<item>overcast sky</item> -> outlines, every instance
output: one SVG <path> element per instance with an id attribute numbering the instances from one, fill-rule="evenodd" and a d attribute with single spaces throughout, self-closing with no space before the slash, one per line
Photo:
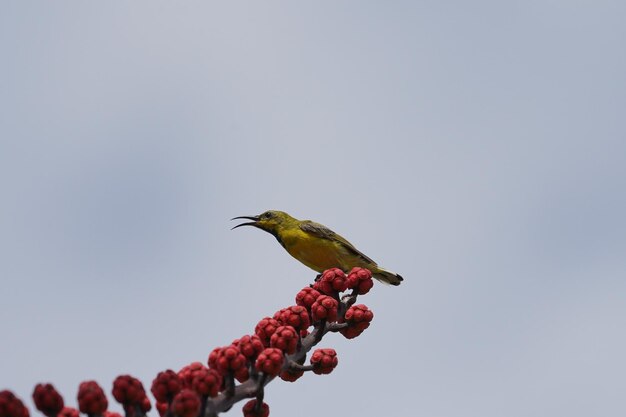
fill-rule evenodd
<path id="1" fill-rule="evenodd" d="M 371 258 L 406 277 L 400 288 L 377 285 L 362 300 L 376 313 L 372 327 L 354 341 L 330 334 L 320 345 L 337 349 L 340 365 L 330 376 L 307 375 L 296 383 L 272 382 L 265 395 L 274 416 L 574 417 L 625 416 L 626 334 L 626 3 L 619 1 L 524 1 L 300 2 L 4 1 L 0 7 L 0 324 L 0 386 L 29 401 L 35 383 L 52 381 L 73 406 L 80 381 L 96 378 L 109 394 L 114 376 L 130 372 L 149 386 L 157 372 L 207 358 L 210 350 L 251 332 L 259 319 L 293 303 L 295 294 L 316 275 L 287 255 L 271 236 L 253 228 L 231 231 L 230 217 L 278 209 L 325 224 L 346 237 Z M 228 415 L 241 415 L 239 404 Z"/>

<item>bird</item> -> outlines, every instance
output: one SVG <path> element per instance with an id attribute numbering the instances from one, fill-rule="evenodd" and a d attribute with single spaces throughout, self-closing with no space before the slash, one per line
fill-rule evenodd
<path id="1" fill-rule="evenodd" d="M 347 273 L 354 267 L 360 267 L 369 269 L 373 277 L 382 282 L 396 286 L 400 284 L 403 280 L 402 276 L 381 267 L 374 261 L 360 251 L 347 240 L 324 225 L 308 220 L 299 220 L 282 211 L 268 210 L 257 216 L 238 216 L 230 220 L 243 219 L 252 220 L 235 226 L 230 230 L 245 226 L 253 226 L 273 235 L 285 250 L 293 257 L 308 267 L 320 273 L 328 269 L 336 267 Z"/>

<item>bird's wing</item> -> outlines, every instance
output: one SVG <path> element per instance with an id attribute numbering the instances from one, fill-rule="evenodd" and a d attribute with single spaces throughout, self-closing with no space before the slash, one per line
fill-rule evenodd
<path id="1" fill-rule="evenodd" d="M 376 265 L 376 262 L 371 259 L 357 249 L 347 240 L 330 229 L 323 225 L 309 220 L 304 220 L 299 226 L 301 230 L 321 238 L 341 243 L 346 249 L 365 260 L 365 261 Z"/>

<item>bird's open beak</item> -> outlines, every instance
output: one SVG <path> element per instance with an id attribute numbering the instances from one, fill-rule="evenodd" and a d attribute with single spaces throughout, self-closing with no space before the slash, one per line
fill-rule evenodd
<path id="1" fill-rule="evenodd" d="M 230 230 L 243 226 L 257 226 L 257 222 L 259 221 L 259 216 L 238 216 L 240 217 L 235 217 L 230 220 L 240 219 L 244 219 L 253 220 L 252 222 L 245 222 L 235 226 Z"/>

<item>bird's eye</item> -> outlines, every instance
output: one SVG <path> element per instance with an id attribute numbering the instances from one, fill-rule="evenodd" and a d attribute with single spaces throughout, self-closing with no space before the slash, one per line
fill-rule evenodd
<path id="1" fill-rule="evenodd" d="M 267 213 L 264 213 L 263 217 L 266 217 L 264 218 L 269 219 L 273 217 L 273 213 L 269 212 L 265 212 Z"/>

